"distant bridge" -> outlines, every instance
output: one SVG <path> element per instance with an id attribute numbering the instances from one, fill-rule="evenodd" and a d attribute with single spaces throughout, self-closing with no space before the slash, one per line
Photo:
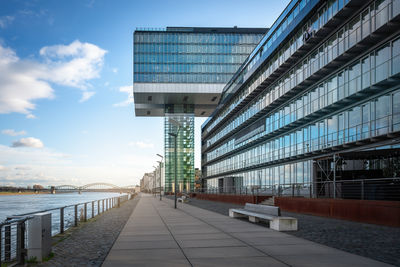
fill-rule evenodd
<path id="1" fill-rule="evenodd" d="M 59 191 L 76 191 L 83 192 L 81 191 L 89 192 L 87 191 L 96 192 L 118 192 L 123 193 L 130 192 L 134 191 L 135 186 L 134 185 L 130 185 L 122 187 L 113 184 L 107 183 L 91 183 L 82 186 L 70 185 L 65 185 L 51 186 L 50 188 L 52 192 Z"/>

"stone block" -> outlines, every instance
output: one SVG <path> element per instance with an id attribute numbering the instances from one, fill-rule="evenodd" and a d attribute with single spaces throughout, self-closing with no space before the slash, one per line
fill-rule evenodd
<path id="1" fill-rule="evenodd" d="M 233 218 L 239 218 L 248 217 L 245 215 L 241 214 L 234 211 L 234 209 L 229 209 L 229 216 Z"/>
<path id="2" fill-rule="evenodd" d="M 270 228 L 277 231 L 297 231 L 298 229 L 298 225 L 297 220 L 296 218 L 288 217 L 277 217 L 270 221 Z"/>
<path id="3" fill-rule="evenodd" d="M 259 222 L 259 218 L 254 216 L 250 216 L 248 217 L 250 222 L 257 223 Z"/>

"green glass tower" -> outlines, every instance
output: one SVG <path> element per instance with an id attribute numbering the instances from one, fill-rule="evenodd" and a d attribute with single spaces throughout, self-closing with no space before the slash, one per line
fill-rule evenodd
<path id="1" fill-rule="evenodd" d="M 252 51 L 266 32 L 266 28 L 203 28 L 181 27 L 168 27 L 164 29 L 137 29 L 134 33 L 134 81 L 133 88 L 136 116 L 149 116 L 164 117 L 165 181 L 164 192 L 173 192 L 175 183 L 175 163 L 177 168 L 177 189 L 181 192 L 191 192 L 194 187 L 194 117 L 208 117 L 215 109 L 224 86 Z M 175 137 L 169 133 L 176 134 L 176 151 L 175 148 Z"/>
<path id="2" fill-rule="evenodd" d="M 177 188 L 179 192 L 188 192 L 193 191 L 194 185 L 194 113 L 167 113 L 165 117 L 165 161 L 166 162 L 165 177 L 166 182 L 165 187 L 166 192 L 173 192 L 175 187 L 175 163 L 177 166 Z M 170 132 L 177 135 L 176 140 L 176 163 L 175 160 L 175 138 L 171 138 Z M 180 124 L 178 125 L 171 123 L 171 119 Z"/>

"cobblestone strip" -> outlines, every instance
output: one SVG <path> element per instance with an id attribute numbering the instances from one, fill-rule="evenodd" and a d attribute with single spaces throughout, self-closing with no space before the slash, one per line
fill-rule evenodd
<path id="1" fill-rule="evenodd" d="M 133 211 L 139 199 L 138 195 L 136 198 L 122 204 L 120 208 L 113 208 L 96 217 L 90 221 L 68 231 L 63 236 L 57 236 L 53 238 L 53 246 L 52 250 L 54 254 L 53 258 L 47 262 L 34 266 L 72 266 L 101 266 L 108 253 Z"/>
<path id="2" fill-rule="evenodd" d="M 383 262 L 395 265 L 400 267 L 400 228 L 382 226 L 335 219 L 288 212 L 282 212 L 282 216 L 288 216 L 298 218 L 299 230 L 294 232 L 284 232 L 286 233 L 318 243 Z M 195 199 L 193 197 L 188 204 L 219 213 L 225 215 L 229 215 L 229 208 L 243 207 L 235 204 Z"/>

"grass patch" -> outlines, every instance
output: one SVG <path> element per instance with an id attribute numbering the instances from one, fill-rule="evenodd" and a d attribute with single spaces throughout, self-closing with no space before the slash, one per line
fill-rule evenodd
<path id="1" fill-rule="evenodd" d="M 50 260 L 54 257 L 54 253 L 52 252 L 51 252 L 48 257 L 43 258 L 43 262 L 46 262 Z"/>
<path id="2" fill-rule="evenodd" d="M 27 261 L 26 259 L 26 263 L 31 264 L 37 264 L 38 262 L 36 257 L 33 257 L 29 258 Z"/>

